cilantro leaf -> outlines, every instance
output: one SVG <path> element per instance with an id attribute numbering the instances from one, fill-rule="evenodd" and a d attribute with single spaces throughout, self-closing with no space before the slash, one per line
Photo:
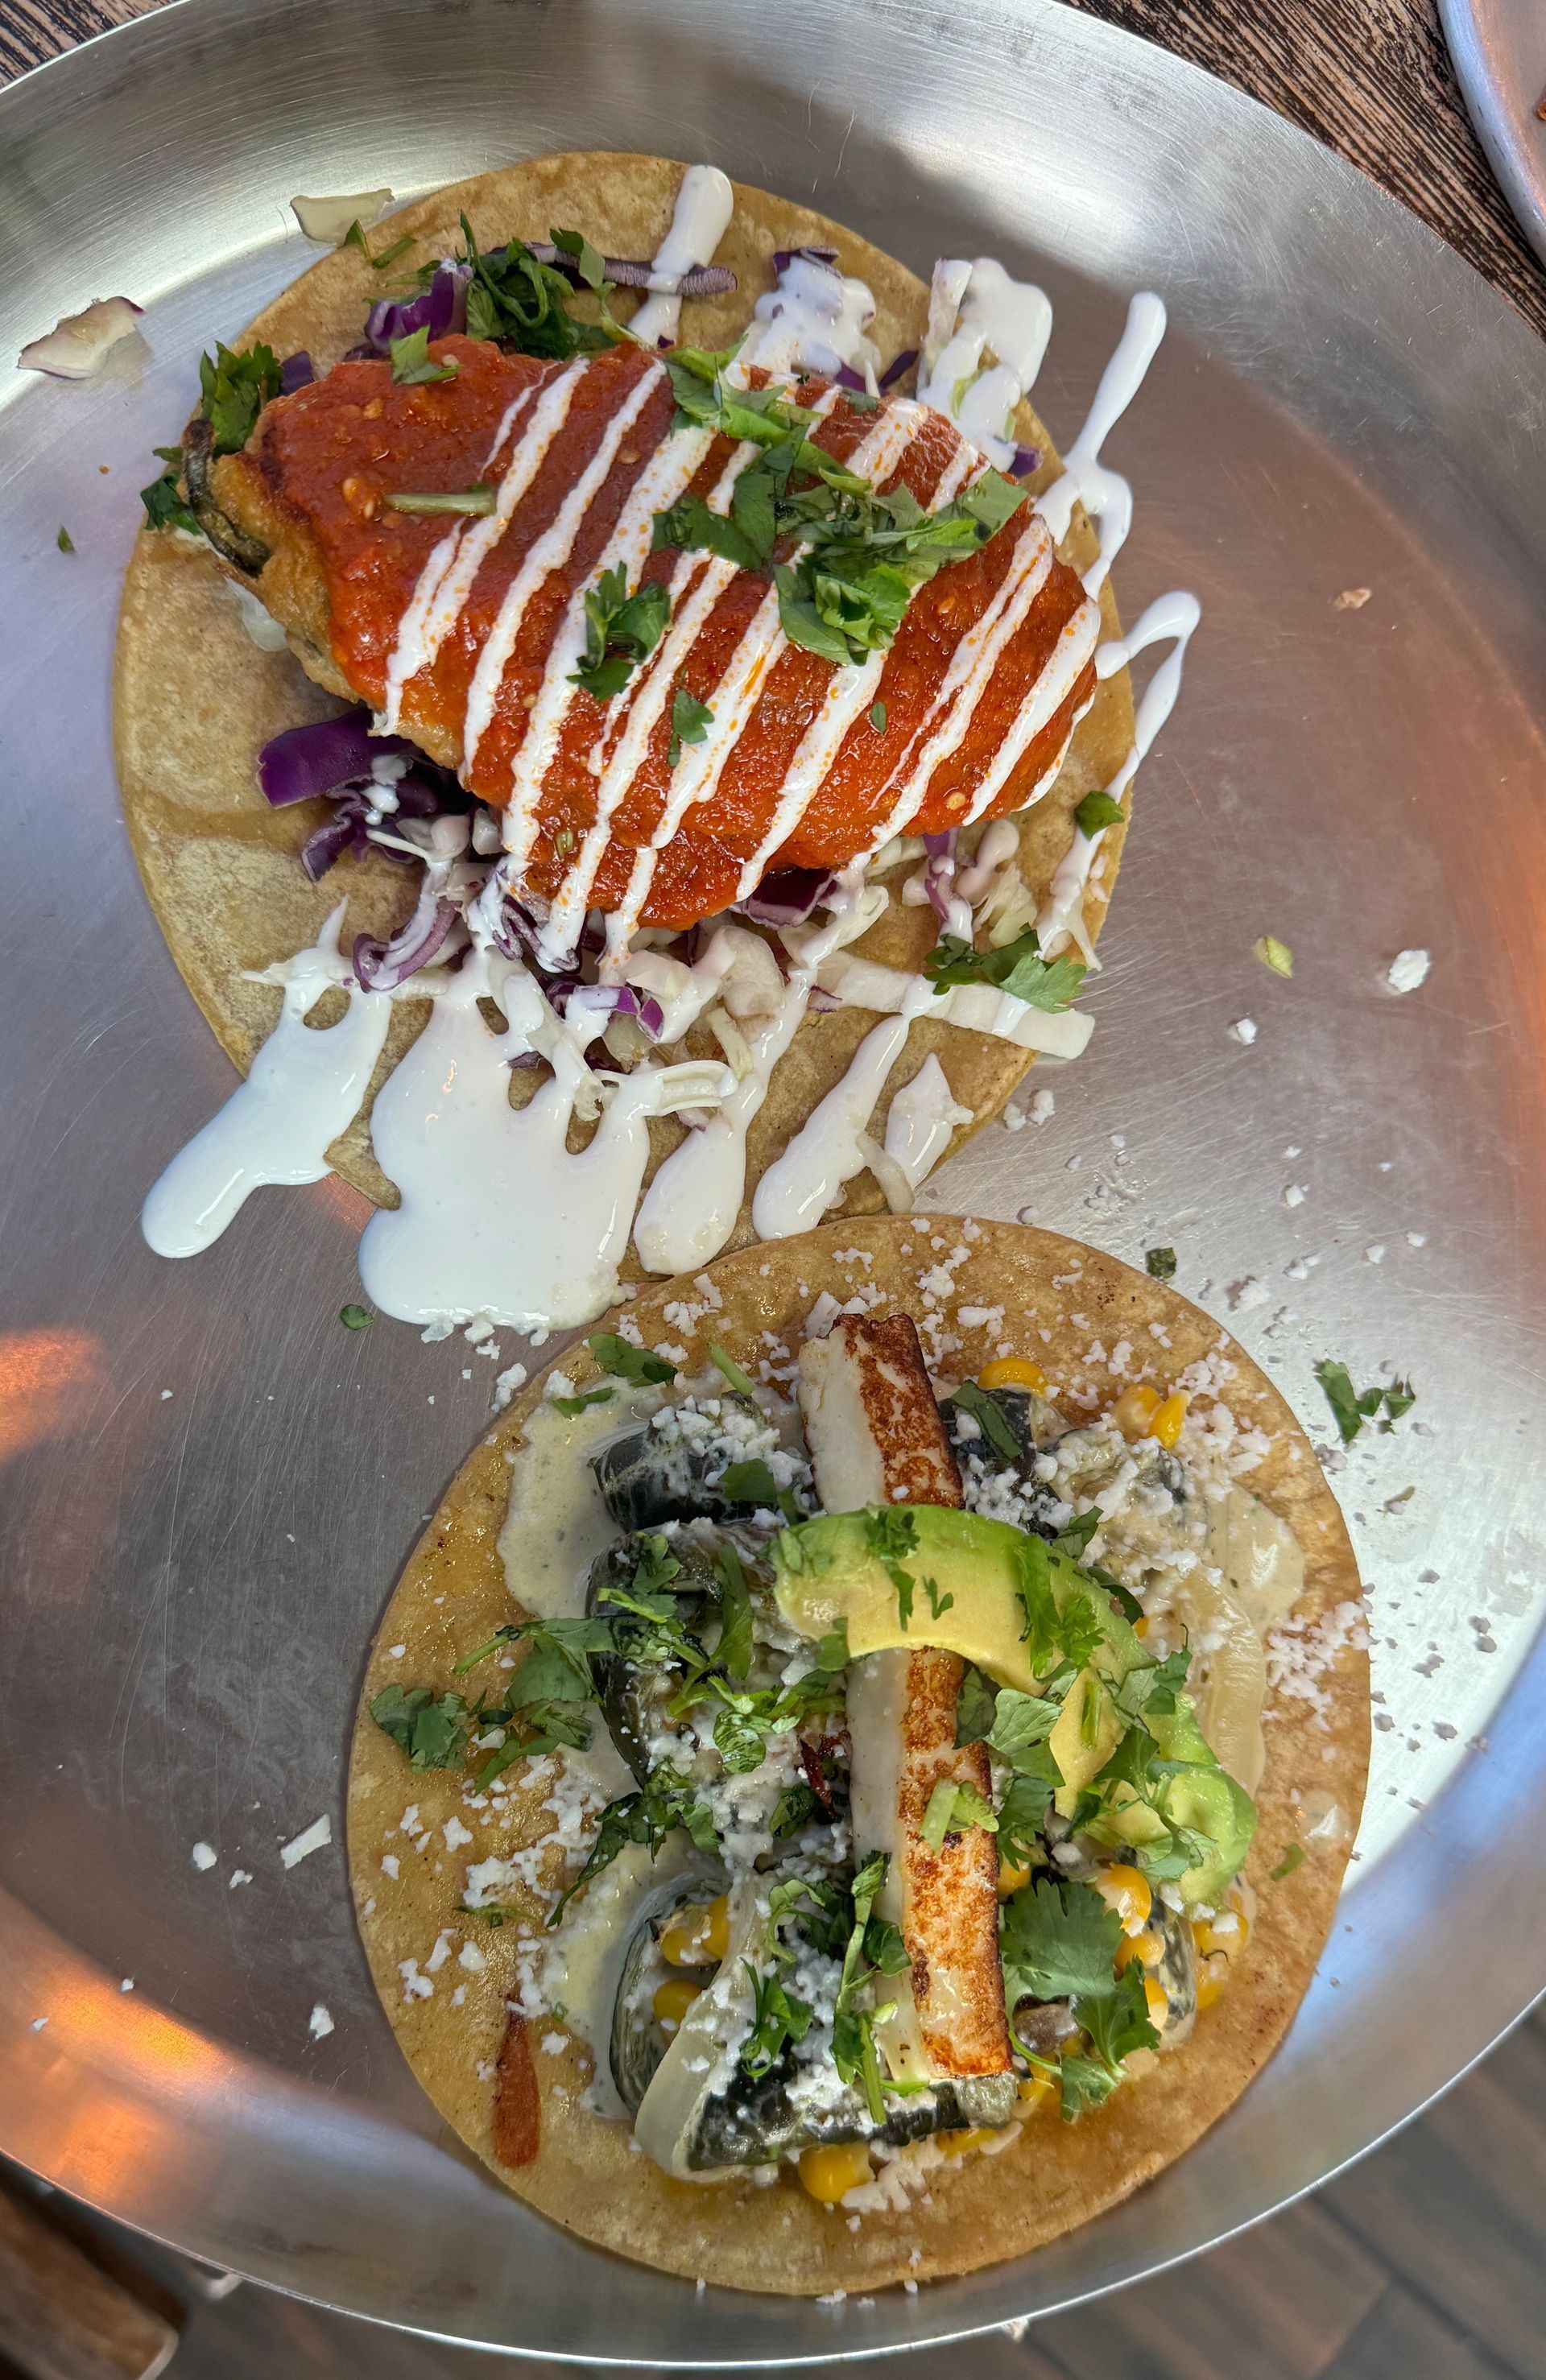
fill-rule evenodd
<path id="1" fill-rule="evenodd" d="M 152 529 L 177 528 L 196 534 L 198 526 L 179 490 L 181 450 L 177 447 L 152 450 L 167 465 L 161 476 L 140 492 L 148 528 Z"/>
<path id="2" fill-rule="evenodd" d="M 1063 1712 L 1061 1698 L 1034 1696 L 1006 1686 L 998 1692 L 992 1724 L 985 1738 L 990 1747 L 1016 1770 L 1026 1764 L 1022 1756 L 1047 1741 Z"/>
<path id="3" fill-rule="evenodd" d="M 931 1577 L 925 1577 L 922 1583 L 924 1593 L 929 1603 L 931 1619 L 937 1621 L 947 1611 L 954 1607 L 956 1598 L 952 1593 L 942 1593 L 936 1581 Z"/>
<path id="4" fill-rule="evenodd" d="M 602 574 L 584 597 L 588 638 L 581 668 L 570 674 L 570 681 L 603 702 L 620 691 L 639 662 L 654 650 L 664 633 L 671 613 L 667 587 L 658 581 L 644 582 L 631 596 L 627 591 L 627 573 L 624 564 Z"/>
<path id="5" fill-rule="evenodd" d="M 1000 1944 L 1004 1973 L 1006 2001 L 1012 2016 L 1019 1999 L 1097 1998 L 1114 1990 L 1114 1960 L 1122 1934 L 1122 1920 L 1090 1885 L 1041 1878 L 1009 1897 L 1000 1907 Z"/>
<path id="6" fill-rule="evenodd" d="M 964 1746 L 986 1738 L 994 1723 L 998 1691 L 991 1680 L 975 1665 L 967 1663 L 956 1702 L 956 1744 Z"/>
<path id="7" fill-rule="evenodd" d="M 816 1816 L 821 1807 L 817 1794 L 808 1782 L 799 1781 L 784 1788 L 775 1803 L 769 1821 L 770 1832 L 775 1839 L 783 1840 L 798 1832 Z"/>
<path id="8" fill-rule="evenodd" d="M 1020 1448 L 1011 1425 L 992 1393 L 974 1381 L 962 1382 L 955 1393 L 954 1403 L 977 1422 L 983 1435 L 997 1452 L 1013 1462 L 1019 1457 Z"/>
<path id="9" fill-rule="evenodd" d="M 598 292 L 607 285 L 604 259 L 585 236 L 574 230 L 550 227 L 549 238 L 552 245 L 573 259 L 580 278 L 590 289 Z"/>
<path id="10" fill-rule="evenodd" d="M 887 719 L 887 704 L 883 700 L 877 700 L 871 707 L 868 716 L 870 726 L 878 734 L 883 734 L 886 728 Z"/>
<path id="11" fill-rule="evenodd" d="M 910 1511 L 895 1507 L 869 1507 L 864 1517 L 864 1532 L 867 1548 L 881 1561 L 896 1594 L 899 1627 L 905 1632 L 909 1626 L 914 1597 L 914 1577 L 901 1566 L 902 1557 L 918 1549 L 917 1524 Z"/>
<path id="12" fill-rule="evenodd" d="M 698 1797 L 694 1782 L 666 1762 L 655 1768 L 643 1787 L 613 1802 L 603 1811 L 592 1848 L 578 1875 L 549 1912 L 546 1923 L 550 1928 L 557 1925 L 569 1900 L 630 1843 L 639 1843 L 654 1854 L 672 1831 L 684 1828 L 700 1850 L 717 1850 L 719 1840 L 710 1810 Z"/>
<path id="13" fill-rule="evenodd" d="M 1065 2051 L 1058 2069 L 1061 2088 L 1060 2113 L 1064 2121 L 1073 2121 L 1082 2113 L 1102 2105 L 1116 2088 L 1121 2078 L 1098 2061 Z"/>
<path id="14" fill-rule="evenodd" d="M 964 492 L 960 501 L 964 511 L 992 536 L 1028 502 L 1028 492 L 998 471 L 991 469 L 982 473 Z"/>
<path id="15" fill-rule="evenodd" d="M 991 1803 L 973 1783 L 945 1779 L 934 1786 L 919 1828 L 921 1840 L 935 1854 L 941 1850 L 947 1835 L 977 1828 L 996 1834 L 999 1823 Z"/>
<path id="16" fill-rule="evenodd" d="M 363 225 L 357 219 L 350 224 L 342 245 L 358 249 L 375 272 L 384 271 L 414 245 L 413 235 L 405 234 L 378 254 L 371 252 Z"/>
<path id="17" fill-rule="evenodd" d="M 1088 971 L 1085 963 L 1063 955 L 1050 962 L 1041 958 L 1036 929 L 1032 925 L 1012 941 L 996 950 L 979 951 L 957 935 L 943 933 L 923 961 L 923 970 L 937 995 L 959 985 L 984 982 L 1049 1014 L 1065 1011 L 1077 994 Z"/>
<path id="18" fill-rule="evenodd" d="M 430 333 L 426 324 L 418 329 L 390 342 L 391 374 L 395 383 L 410 386 L 437 383 L 456 377 L 460 367 L 453 357 L 437 361 L 428 355 Z"/>
<path id="19" fill-rule="evenodd" d="M 278 359 L 271 348 L 261 343 L 237 353 L 218 342 L 214 358 L 201 357 L 201 414 L 213 427 L 214 455 L 237 452 L 246 445 L 263 406 L 280 394 L 281 372 Z"/>
<path id="20" fill-rule="evenodd" d="M 735 1546 L 726 1539 L 716 1548 L 712 1560 L 719 1590 L 720 1637 L 713 1658 L 733 1680 L 745 1679 L 750 1665 L 754 1644 L 752 1606 L 740 1559 Z"/>
<path id="21" fill-rule="evenodd" d="M 77 550 L 67 526 L 61 526 L 58 529 L 55 541 L 57 549 L 64 553 L 73 554 Z"/>
<path id="22" fill-rule="evenodd" d="M 412 1769 L 451 1768 L 460 1765 L 473 1725 L 474 1714 L 463 1696 L 452 1690 L 436 1696 L 431 1687 L 404 1688 L 394 1682 L 378 1693 L 370 1705 L 372 1720 L 406 1753 Z"/>
<path id="23" fill-rule="evenodd" d="M 351 1331 L 360 1331 L 371 1327 L 374 1318 L 367 1308 L 350 1302 L 339 1309 L 339 1321 Z"/>
<path id="24" fill-rule="evenodd" d="M 1378 1414 L 1382 1400 L 1392 1393 L 1376 1387 L 1360 1395 L 1354 1390 L 1346 1365 L 1333 1359 L 1325 1359 L 1315 1366 L 1315 1376 L 1328 1401 L 1343 1443 L 1349 1444 L 1357 1438 L 1365 1421 Z M 1409 1387 L 1402 1383 L 1395 1393 L 1406 1398 L 1399 1410 L 1407 1411 L 1413 1399 Z"/>
<path id="25" fill-rule="evenodd" d="M 649 1350 L 636 1346 L 616 1333 L 600 1332 L 588 1337 L 586 1344 L 601 1368 L 611 1376 L 644 1384 L 663 1384 L 676 1378 L 676 1364 Z"/>
<path id="26" fill-rule="evenodd" d="M 712 510 L 702 497 L 691 492 L 654 516 L 651 550 L 707 551 L 744 570 L 755 569 L 763 558 L 742 526 L 732 518 Z"/>
<path id="27" fill-rule="evenodd" d="M 749 1959 L 743 1962 L 753 1987 L 755 2022 L 740 2054 L 740 2068 L 752 2080 L 763 2079 L 775 2067 L 788 2044 L 800 2042 L 810 2029 L 813 2012 L 809 2003 L 787 1992 L 776 1974 L 761 1975 Z"/>
<path id="28" fill-rule="evenodd" d="M 713 721 L 712 710 L 679 686 L 674 693 L 671 712 L 671 730 L 667 755 L 668 766 L 674 770 L 677 764 L 684 746 L 702 744 Z"/>
<path id="29" fill-rule="evenodd" d="M 566 1398 L 555 1397 L 549 1400 L 554 1410 L 566 1417 L 573 1417 L 589 1408 L 612 1400 L 615 1392 L 612 1388 L 604 1386 L 592 1390 Z"/>
<path id="30" fill-rule="evenodd" d="M 998 1808 L 998 1840 L 1001 1858 L 1019 1866 L 1029 1865 L 1042 1853 L 1040 1836 L 1057 1789 L 1064 1781 L 1049 1745 L 1043 1744 L 1029 1749 L 1007 1785 Z"/>
<path id="31" fill-rule="evenodd" d="M 1136 1961 L 1130 1963 L 1105 1991 L 1094 1997 L 1075 1998 L 1073 2013 L 1090 2039 L 1096 2058 L 1118 2079 L 1126 2057 L 1138 2048 L 1157 2048 L 1160 2036 L 1149 2017 L 1142 1966 Z"/>
<path id="32" fill-rule="evenodd" d="M 797 1521 L 799 1516 L 788 1491 L 780 1489 L 767 1463 L 759 1457 L 729 1464 L 713 1484 L 730 1501 L 752 1505 L 760 1510 L 783 1511 L 786 1518 Z"/>
<path id="33" fill-rule="evenodd" d="M 1150 1277 L 1160 1280 L 1173 1279 L 1176 1270 L 1176 1258 L 1174 1247 L 1152 1247 L 1145 1251 L 1146 1269 Z"/>
<path id="34" fill-rule="evenodd" d="M 1105 829 L 1122 823 L 1125 815 L 1119 801 L 1104 791 L 1091 791 L 1083 797 L 1074 813 L 1076 826 L 1088 838 L 1092 838 Z"/>

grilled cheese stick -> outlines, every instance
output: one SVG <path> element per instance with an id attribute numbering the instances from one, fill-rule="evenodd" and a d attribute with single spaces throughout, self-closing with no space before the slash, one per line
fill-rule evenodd
<path id="1" fill-rule="evenodd" d="M 1003 2072 L 1011 2062 L 997 1936 L 997 1855 L 995 1836 L 981 1828 L 965 1828 L 932 1852 L 920 1838 L 921 1822 L 935 1787 L 947 1779 L 990 1794 L 989 1757 L 983 1745 L 956 1746 L 956 1704 L 965 1666 L 956 1655 L 931 1648 L 870 1655 L 850 1669 L 847 1710 L 852 1753 L 852 1821 L 856 1864 L 882 1849 L 891 1857 L 878 1912 L 898 1925 L 910 1960 L 911 1993 L 899 1989 L 897 2015 L 880 2035 L 895 2070 L 910 2077 L 962 2077 Z M 801 1347 L 799 1398 L 821 1502 L 831 1512 L 900 1502 L 961 1506 L 959 1477 L 909 1318 L 841 1317 L 827 1338 Z"/>

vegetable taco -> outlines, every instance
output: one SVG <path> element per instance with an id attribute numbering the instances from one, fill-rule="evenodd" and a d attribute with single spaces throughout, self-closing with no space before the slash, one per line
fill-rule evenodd
<path id="1" fill-rule="evenodd" d="M 1369 1734 L 1366 1635 L 1348 1536 L 1306 1437 L 1275 1389 L 1220 1327 L 1163 1283 L 1050 1232 L 937 1217 L 845 1220 L 636 1297 L 525 1391 L 455 1481 L 389 1603 L 367 1670 L 350 1767 L 348 1857 L 376 1987 L 411 2067 L 444 2117 L 508 2188 L 590 2240 L 670 2272 L 744 2288 L 816 2295 L 955 2274 L 1025 2252 L 1094 2216 L 1177 2157 L 1237 2097 L 1285 2031 L 1324 1944 L 1363 1797 Z"/>
<path id="2" fill-rule="evenodd" d="M 187 981 L 248 1082 L 151 1193 L 146 1234 L 168 1256 L 206 1246 L 256 1184 L 343 1172 L 382 1207 L 361 1242 L 362 1279 L 382 1310 L 425 1324 L 575 1325 L 600 1313 L 626 1272 L 688 1271 L 731 1243 L 787 1236 L 837 1208 L 900 1208 L 956 1141 L 999 1111 L 1035 1055 L 1077 1056 L 1091 1024 L 1074 1005 L 1111 894 L 1137 764 L 1174 700 L 1196 602 L 1167 597 L 1123 640 L 1107 575 L 1131 519 L 1131 492 L 1100 457 L 1164 329 L 1159 299 L 1142 296 L 1065 463 L 1029 403 L 1053 321 L 1047 298 L 990 259 L 941 261 L 931 283 L 808 208 L 649 155 L 536 158 L 439 192 L 346 239 L 202 367 L 201 403 L 147 498 L 119 628 L 116 734 L 128 820 L 152 905 Z M 1162 638 L 1175 644 L 1134 721 L 1127 659 Z"/>

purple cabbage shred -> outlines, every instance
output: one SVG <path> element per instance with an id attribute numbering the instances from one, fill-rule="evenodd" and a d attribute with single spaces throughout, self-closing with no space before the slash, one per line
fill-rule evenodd
<path id="1" fill-rule="evenodd" d="M 294 395 L 298 389 L 314 382 L 316 376 L 310 354 L 303 350 L 293 354 L 284 360 L 280 369 L 280 395 Z"/>
<path id="2" fill-rule="evenodd" d="M 898 353 L 887 366 L 879 378 L 878 385 L 883 393 L 891 387 L 919 361 L 919 350 L 905 350 Z"/>

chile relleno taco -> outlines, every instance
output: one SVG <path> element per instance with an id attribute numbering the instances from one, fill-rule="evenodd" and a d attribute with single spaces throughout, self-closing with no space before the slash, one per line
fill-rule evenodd
<path id="1" fill-rule="evenodd" d="M 738 2287 L 818 2294 L 958 2272 L 1024 2252 L 1086 2220 L 1159 2171 L 1228 2107 L 1283 2035 L 1324 1943 L 1364 1791 L 1369 1710 L 1358 1587 L 1345 1528 L 1307 1439 L 1275 1390 L 1220 1328 L 1161 1283 L 1043 1232 L 934 1218 L 858 1221 L 722 1259 L 695 1281 L 638 1298 L 525 1392 L 456 1481 L 390 1602 L 369 1666 L 351 1762 L 348 1849 L 360 1924 L 379 1992 L 412 2068 L 446 2119 L 513 2191 L 587 2239 L 663 2269 Z"/>
<path id="2" fill-rule="evenodd" d="M 649 156 L 539 158 L 435 194 L 338 248 L 204 365 L 201 402 L 160 482 L 128 577 L 118 647 L 117 746 L 128 824 L 154 909 L 188 981 L 249 1084 L 158 1184 L 145 1208 L 152 1245 L 175 1256 L 206 1245 L 255 1184 L 342 1171 L 383 1206 L 361 1244 L 364 1285 L 383 1310 L 421 1322 L 577 1323 L 602 1310 L 624 1270 L 688 1271 L 736 1239 L 785 1237 L 840 1206 L 905 1205 L 956 1139 L 998 1111 L 1035 1054 L 1077 1056 L 1090 1021 L 1072 1006 L 1111 892 L 1133 773 L 1178 684 L 1178 660 L 1135 727 L 1126 662 L 1141 642 L 1190 633 L 1189 597 L 1122 642 L 1106 572 L 1130 519 L 1130 495 L 1099 454 L 1159 341 L 1164 310 L 1142 297 L 1065 468 L 1027 402 L 1051 328 L 1051 307 L 991 260 L 941 261 L 931 284 L 808 209 Z"/>

